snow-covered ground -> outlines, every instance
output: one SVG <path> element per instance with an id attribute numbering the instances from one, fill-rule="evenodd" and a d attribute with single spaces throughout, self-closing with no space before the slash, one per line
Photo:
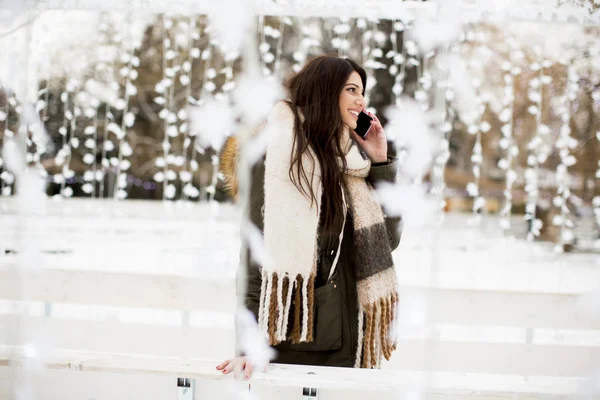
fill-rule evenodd
<path id="1" fill-rule="evenodd" d="M 233 355 L 233 311 L 235 307 L 234 277 L 239 257 L 239 212 L 229 205 L 135 201 L 47 200 L 45 215 L 18 215 L 14 200 L 3 199 L 0 203 L 0 327 L 0 346 L 32 345 L 42 358 L 67 350 L 197 359 L 213 361 Z M 406 382 L 418 386 L 425 380 L 442 391 L 490 391 L 520 393 L 530 392 L 562 395 L 580 390 L 600 367 L 600 258 L 592 253 L 557 254 L 551 245 L 502 236 L 495 217 L 485 217 L 478 228 L 467 225 L 468 216 L 447 214 L 441 226 L 433 224 L 407 228 L 394 256 L 402 289 L 399 314 L 400 344 L 391 362 L 382 367 L 389 373 L 401 373 Z M 0 398 L 10 384 L 0 376 Z M 264 379 L 276 381 L 287 373 L 280 371 Z M 514 217 L 515 234 L 524 222 Z"/>

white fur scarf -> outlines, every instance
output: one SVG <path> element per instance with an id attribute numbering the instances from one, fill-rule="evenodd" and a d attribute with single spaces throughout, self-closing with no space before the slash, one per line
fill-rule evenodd
<path id="1" fill-rule="evenodd" d="M 279 101 L 269 116 L 266 129 L 269 140 L 266 151 L 264 192 L 265 196 L 264 219 L 264 231 L 265 249 L 269 256 L 262 266 L 262 283 L 259 312 L 259 326 L 271 345 L 287 340 L 296 343 L 313 341 L 314 319 L 314 280 L 316 275 L 318 234 L 322 189 L 320 168 L 313 153 L 313 159 L 307 154 L 303 155 L 302 162 L 318 202 L 311 207 L 310 200 L 299 191 L 289 177 L 291 151 L 293 144 L 294 114 L 286 103 Z M 359 305 L 359 338 L 355 366 L 369 368 L 378 366 L 383 355 L 388 360 L 395 347 L 395 340 L 392 327 L 397 299 L 397 282 L 382 211 L 371 186 L 365 179 L 370 171 L 370 161 L 362 158 L 357 146 L 350 146 L 346 159 L 347 165 L 348 209 L 353 215 L 356 250 L 355 259 Z M 291 303 L 294 303 L 292 332 L 288 333 Z"/>

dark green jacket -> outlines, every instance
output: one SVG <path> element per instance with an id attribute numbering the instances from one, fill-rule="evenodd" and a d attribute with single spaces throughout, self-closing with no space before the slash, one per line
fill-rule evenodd
<path id="1" fill-rule="evenodd" d="M 327 281 L 338 245 L 339 235 L 342 225 L 343 214 L 341 209 L 336 218 L 335 229 L 331 232 L 319 232 L 318 243 L 319 249 L 317 275 L 315 282 L 315 341 L 311 343 L 293 344 L 284 342 L 276 346 L 277 356 L 273 362 L 279 363 L 347 367 L 353 367 L 358 337 L 358 321 L 356 275 L 353 260 L 354 245 L 352 216 L 348 213 L 339 259 L 334 275 Z M 254 166 L 252 173 L 250 207 L 250 220 L 263 232 L 264 178 L 264 161 Z M 258 314 L 261 284 L 261 267 L 252 261 L 248 249 L 242 249 L 242 255 L 247 260 L 239 265 L 247 265 L 246 307 L 258 318 Z M 378 181 L 394 182 L 397 171 L 397 161 L 391 157 L 388 163 L 372 166 L 368 180 L 374 184 Z M 386 225 L 391 250 L 396 249 L 400 241 L 402 221 L 400 217 L 394 218 L 386 217 Z"/>

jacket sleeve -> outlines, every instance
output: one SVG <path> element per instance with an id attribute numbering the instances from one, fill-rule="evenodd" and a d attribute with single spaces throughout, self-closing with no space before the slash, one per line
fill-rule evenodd
<path id="1" fill-rule="evenodd" d="M 236 276 L 236 294 L 238 298 L 242 294 L 240 289 L 244 288 L 244 305 L 254 316 L 255 320 L 258 321 L 258 313 L 260 302 L 260 294 L 262 282 L 261 265 L 252 259 L 251 249 L 246 239 L 242 236 L 241 240 L 240 261 Z M 263 186 L 264 176 L 264 163 L 259 163 L 253 167 L 250 188 L 250 200 L 248 206 L 248 216 L 251 222 L 261 235 L 263 234 L 263 223 L 262 210 L 264 202 Z M 235 346 L 236 356 L 243 356 L 244 353 L 241 348 L 239 335 L 239 331 L 236 335 L 236 344 Z M 243 268 L 245 268 L 245 274 L 241 273 Z M 237 329 L 237 318 L 236 320 L 236 331 Z"/>
<path id="2" fill-rule="evenodd" d="M 262 273 L 261 275 L 262 266 L 252 259 L 251 250 L 248 246 L 244 246 L 244 252 L 245 262 L 240 264 L 240 268 L 246 267 L 246 287 L 245 300 L 244 302 L 248 310 L 252 312 L 258 322 L 258 314 L 262 281 Z M 250 210 L 252 224 L 255 224 L 262 234 L 262 227 L 259 227 L 254 217 L 257 213 L 262 220 L 260 209 L 256 210 Z"/>
<path id="3" fill-rule="evenodd" d="M 397 158 L 389 156 L 387 162 L 372 165 L 367 180 L 374 186 L 379 182 L 395 182 L 396 180 L 398 168 L 398 163 Z M 388 238 L 391 249 L 393 252 L 398 246 L 402 235 L 403 223 L 402 216 L 394 217 L 389 217 L 382 208 L 384 213 L 386 229 L 388 234 Z"/>
<path id="4" fill-rule="evenodd" d="M 245 282 L 238 282 L 237 288 L 245 287 L 245 293 L 244 304 L 250 310 L 258 321 L 258 313 L 262 280 L 261 270 L 262 266 L 252 259 L 251 250 L 246 240 L 242 237 L 241 256 L 242 259 L 238 268 L 237 280 L 242 277 L 241 268 L 245 268 Z M 264 181 L 264 163 L 259 163 L 253 167 L 250 189 L 250 198 L 248 210 L 250 221 L 262 236 L 263 233 L 263 221 L 262 210 L 264 203 L 263 183 Z M 237 295 L 242 294 L 238 291 Z"/>

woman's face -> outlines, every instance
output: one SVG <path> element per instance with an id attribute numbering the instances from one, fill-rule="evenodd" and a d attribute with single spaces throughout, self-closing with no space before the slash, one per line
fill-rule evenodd
<path id="1" fill-rule="evenodd" d="M 357 125 L 358 115 L 364 107 L 364 99 L 363 95 L 364 89 L 362 85 L 362 81 L 360 75 L 354 70 L 350 75 L 345 84 L 340 95 L 339 100 L 340 111 L 344 125 L 345 125 L 351 129 L 355 129 Z"/>

